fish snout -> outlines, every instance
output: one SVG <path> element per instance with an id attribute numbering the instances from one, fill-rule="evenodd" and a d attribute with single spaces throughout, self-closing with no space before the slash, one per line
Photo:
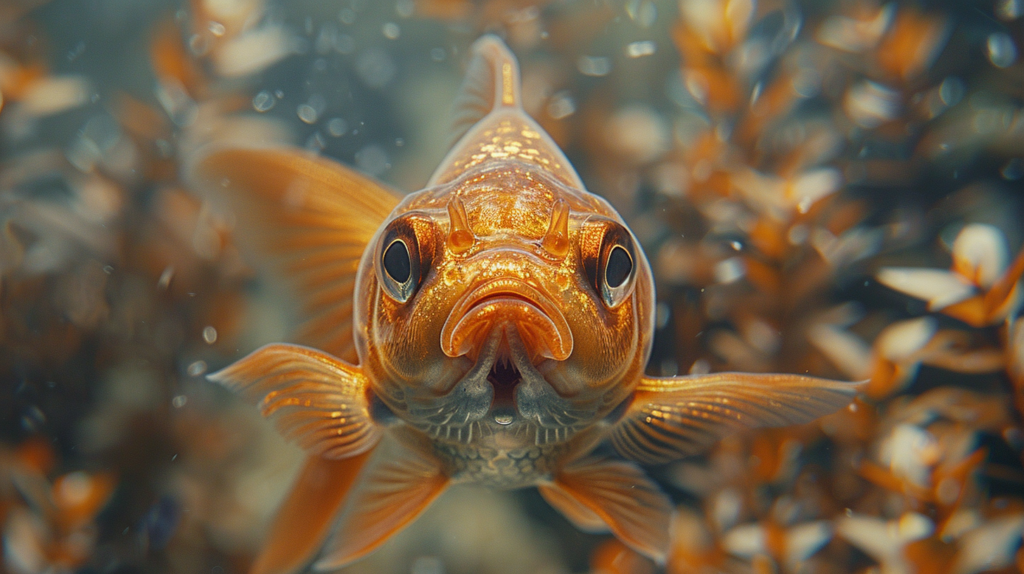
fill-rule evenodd
<path id="1" fill-rule="evenodd" d="M 466 294 L 456 303 L 442 329 L 441 344 L 443 352 L 450 357 L 468 356 L 476 361 L 493 331 L 509 325 L 515 327 L 529 357 L 529 361 L 535 364 L 544 359 L 567 360 L 573 349 L 572 333 L 563 314 L 550 298 L 534 287 L 520 280 L 512 278 L 501 278 L 488 281 Z"/>

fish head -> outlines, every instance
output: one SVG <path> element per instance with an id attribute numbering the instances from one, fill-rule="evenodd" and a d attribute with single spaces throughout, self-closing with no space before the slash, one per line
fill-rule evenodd
<path id="1" fill-rule="evenodd" d="M 363 261 L 363 278 L 356 292 L 356 325 L 361 362 L 371 373 L 383 402 L 401 419 L 436 433 L 475 424 L 542 429 L 545 443 L 559 441 L 600 420 L 627 398 L 642 374 L 652 339 L 653 288 L 650 269 L 636 239 L 608 203 L 535 166 L 515 161 L 491 163 L 407 198 L 382 228 Z"/>

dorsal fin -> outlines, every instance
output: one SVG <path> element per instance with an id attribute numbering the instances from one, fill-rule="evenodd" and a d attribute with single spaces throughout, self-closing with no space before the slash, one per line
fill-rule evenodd
<path id="1" fill-rule="evenodd" d="M 525 113 L 522 107 L 519 67 L 516 58 L 500 39 L 491 34 L 476 40 L 471 49 L 473 55 L 462 87 L 457 97 L 453 134 L 457 140 L 430 179 L 426 187 L 443 184 L 478 166 L 495 161 L 515 161 L 543 171 L 573 188 L 583 189 L 583 183 L 557 145 L 543 129 Z"/>
<path id="2" fill-rule="evenodd" d="M 477 40 L 471 48 L 473 54 L 464 79 L 455 101 L 450 144 L 454 145 L 470 128 L 495 109 L 503 107 L 521 108 L 520 82 L 518 65 L 514 57 L 505 45 L 494 35 L 486 35 Z"/>

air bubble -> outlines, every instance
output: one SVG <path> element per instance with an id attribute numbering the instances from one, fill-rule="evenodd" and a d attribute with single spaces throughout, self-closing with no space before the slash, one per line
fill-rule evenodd
<path id="1" fill-rule="evenodd" d="M 196 377 L 203 375 L 207 369 L 207 364 L 203 360 L 199 360 L 190 364 L 187 368 L 187 372 L 189 376 Z"/>
<path id="2" fill-rule="evenodd" d="M 204 341 L 208 344 L 214 344 L 218 338 L 218 334 L 216 329 L 212 326 L 206 326 L 202 332 L 202 337 Z"/>
<path id="3" fill-rule="evenodd" d="M 1015 44 L 1009 35 L 1000 32 L 989 35 L 987 42 L 988 54 L 989 59 L 993 65 L 999 68 L 1004 68 L 1008 67 L 1014 63 L 1017 57 L 1017 52 Z"/>
<path id="4" fill-rule="evenodd" d="M 631 43 L 626 46 L 626 55 L 631 58 L 638 58 L 653 55 L 656 51 L 656 44 L 652 41 L 639 41 Z"/>
<path id="5" fill-rule="evenodd" d="M 187 397 L 184 395 L 178 395 L 172 398 L 172 406 L 177 409 L 184 407 L 187 403 Z"/>
<path id="6" fill-rule="evenodd" d="M 266 112 L 273 108 L 276 103 L 274 96 L 268 91 L 265 90 L 258 93 L 253 99 L 253 106 L 256 111 L 261 112 Z"/>
<path id="7" fill-rule="evenodd" d="M 339 137 L 345 134 L 348 129 L 347 122 L 341 118 L 332 118 L 327 123 L 327 130 L 330 135 L 334 137 Z"/>
<path id="8" fill-rule="evenodd" d="M 318 113 L 310 104 L 300 104 L 297 109 L 297 115 L 304 123 L 311 124 L 315 123 L 318 118 Z"/>

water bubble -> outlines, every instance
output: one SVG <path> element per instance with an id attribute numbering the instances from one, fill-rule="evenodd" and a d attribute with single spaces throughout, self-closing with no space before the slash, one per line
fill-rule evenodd
<path id="1" fill-rule="evenodd" d="M 611 69 L 611 59 L 604 57 L 592 57 L 583 55 L 577 61 L 577 68 L 583 75 L 599 77 L 607 75 Z"/>
<path id="2" fill-rule="evenodd" d="M 360 52 L 356 62 L 356 71 L 363 82 L 370 88 L 383 88 L 390 83 L 396 72 L 396 66 L 393 59 L 389 53 L 378 47 L 372 47 Z"/>
<path id="3" fill-rule="evenodd" d="M 206 372 L 207 368 L 207 364 L 203 360 L 199 360 L 190 364 L 187 368 L 187 374 L 194 377 L 201 376 Z"/>
<path id="4" fill-rule="evenodd" d="M 944 80 L 940 86 L 939 91 L 939 97 L 945 105 L 950 107 L 956 105 L 963 98 L 964 92 L 964 86 L 962 81 L 956 77 L 949 77 Z"/>
<path id="5" fill-rule="evenodd" d="M 401 31 L 399 26 L 395 23 L 391 22 L 386 22 L 382 27 L 382 32 L 385 37 L 392 40 L 399 38 Z"/>
<path id="6" fill-rule="evenodd" d="M 355 154 L 355 163 L 360 170 L 375 176 L 379 175 L 390 167 L 389 158 L 386 152 L 379 146 L 375 145 L 371 145 L 364 148 Z"/>
<path id="7" fill-rule="evenodd" d="M 638 58 L 653 55 L 656 51 L 656 44 L 652 41 L 638 41 L 630 43 L 626 47 L 626 55 L 631 58 Z"/>
<path id="8" fill-rule="evenodd" d="M 657 9 L 653 2 L 649 0 L 629 0 L 626 5 L 626 11 L 629 18 L 645 29 L 652 26 L 657 18 Z"/>
<path id="9" fill-rule="evenodd" d="M 1012 21 L 1024 15 L 1024 0 L 1000 0 L 996 7 L 996 13 L 999 18 L 1005 21 Z"/>
<path id="10" fill-rule="evenodd" d="M 187 402 L 187 397 L 184 395 L 178 395 L 173 397 L 171 401 L 174 408 L 179 409 L 185 406 Z"/>
<path id="11" fill-rule="evenodd" d="M 276 103 L 274 96 L 268 91 L 265 90 L 258 93 L 253 99 L 252 103 L 255 110 L 259 112 L 266 112 L 273 108 Z"/>
<path id="12" fill-rule="evenodd" d="M 576 112 L 575 104 L 568 91 L 563 90 L 553 95 L 547 107 L 548 114 L 554 119 L 562 119 Z"/>
<path id="13" fill-rule="evenodd" d="M 339 137 L 345 134 L 348 129 L 347 122 L 342 118 L 332 118 L 327 123 L 327 130 L 330 135 L 334 137 Z"/>
<path id="14" fill-rule="evenodd" d="M 1008 67 L 1014 63 L 1017 57 L 1017 52 L 1015 44 L 1008 34 L 1000 32 L 989 35 L 987 42 L 988 55 L 989 59 L 993 65 L 999 68 L 1004 68 Z"/>
<path id="15" fill-rule="evenodd" d="M 447 53 L 445 49 L 439 47 L 431 49 L 430 54 L 432 61 L 440 62 L 446 59 Z"/>
<path id="16" fill-rule="evenodd" d="M 345 24 L 350 25 L 354 23 L 356 18 L 356 12 L 350 8 L 344 8 L 339 11 L 338 16 L 339 21 Z"/>
<path id="17" fill-rule="evenodd" d="M 493 420 L 500 425 L 508 425 L 515 421 L 515 413 L 513 409 L 509 407 L 499 407 L 494 409 L 493 414 Z"/>
<path id="18" fill-rule="evenodd" d="M 218 335 L 217 330 L 212 326 L 206 326 L 202 332 L 202 337 L 204 341 L 208 344 L 213 344 L 217 341 Z"/>
<path id="19" fill-rule="evenodd" d="M 215 21 L 211 21 L 208 25 L 208 29 L 210 33 L 217 37 L 221 37 L 225 34 L 226 30 L 225 26 L 221 23 Z"/>
<path id="20" fill-rule="evenodd" d="M 317 112 L 310 104 L 302 104 L 298 106 L 297 111 L 298 116 L 304 123 L 311 124 L 316 123 L 318 116 Z"/>

